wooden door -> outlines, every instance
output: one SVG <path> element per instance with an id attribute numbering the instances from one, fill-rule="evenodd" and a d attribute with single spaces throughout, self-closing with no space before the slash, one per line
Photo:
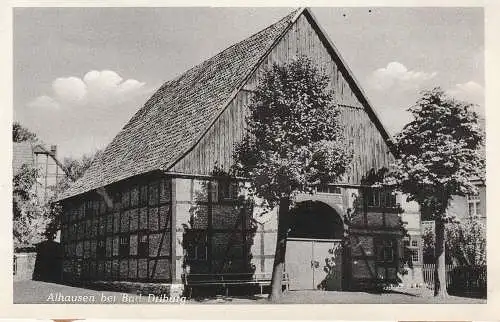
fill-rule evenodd
<path id="1" fill-rule="evenodd" d="M 314 244 L 312 257 L 314 265 L 313 270 L 313 283 L 316 289 L 322 289 L 332 291 L 341 291 L 342 275 L 342 269 L 341 242 L 334 240 L 316 240 L 312 243 Z"/>
<path id="2" fill-rule="evenodd" d="M 287 242 L 287 246 L 285 260 L 285 269 L 288 274 L 290 282 L 289 290 L 303 290 L 314 289 L 313 284 L 313 269 L 311 264 L 313 247 L 313 242 L 309 240 L 301 240 L 289 239 Z"/>
<path id="3" fill-rule="evenodd" d="M 287 240 L 287 246 L 285 260 L 285 270 L 288 274 L 290 281 L 290 290 L 310 290 L 314 289 L 341 290 L 342 270 L 341 244 L 339 240 L 320 240 L 297 238 L 291 238 Z"/>

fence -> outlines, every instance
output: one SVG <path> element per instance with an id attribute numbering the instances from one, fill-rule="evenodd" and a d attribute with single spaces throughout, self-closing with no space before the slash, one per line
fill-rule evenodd
<path id="1" fill-rule="evenodd" d="M 424 264 L 422 269 L 424 282 L 429 288 L 433 289 L 434 287 L 435 264 Z M 451 283 L 451 276 L 450 271 L 451 273 L 454 267 L 453 265 L 446 265 L 446 286 L 449 287 Z"/>
<path id="2" fill-rule="evenodd" d="M 465 292 L 474 292 L 485 293 L 487 285 L 487 271 L 486 266 L 462 266 L 446 265 L 446 286 L 449 290 L 453 290 Z M 423 274 L 424 282 L 429 288 L 433 289 L 434 287 L 435 264 L 423 264 Z"/>
<path id="3" fill-rule="evenodd" d="M 14 281 L 25 280 L 31 279 L 33 272 L 35 264 L 36 257 L 36 253 L 15 253 L 13 259 L 13 273 Z"/>

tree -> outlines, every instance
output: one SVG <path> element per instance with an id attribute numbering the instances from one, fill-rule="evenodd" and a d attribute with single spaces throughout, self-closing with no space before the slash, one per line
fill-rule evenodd
<path id="1" fill-rule="evenodd" d="M 481 149 L 484 140 L 482 131 L 478 123 L 478 116 L 473 110 L 474 105 L 448 97 L 439 87 L 427 91 L 423 91 L 415 106 L 410 108 L 413 118 L 395 138 L 395 147 L 399 156 L 393 165 L 392 173 L 387 179 L 387 183 L 393 185 L 404 193 L 408 195 L 408 200 L 415 200 L 431 215 L 435 222 L 435 296 L 447 297 L 445 278 L 445 225 L 450 219 L 446 211 L 452 196 L 456 195 L 463 196 L 469 193 L 477 193 L 476 187 L 469 179 L 474 176 L 483 177 L 484 165 L 485 161 Z"/>
<path id="2" fill-rule="evenodd" d="M 55 190 L 59 193 L 69 188 L 70 184 L 75 181 L 82 177 L 85 172 L 91 165 L 93 161 L 99 158 L 102 154 L 103 150 L 98 150 L 91 154 L 86 154 L 79 158 L 65 158 L 62 165 L 63 170 L 66 175 L 58 184 Z"/>
<path id="3" fill-rule="evenodd" d="M 333 93 L 328 87 L 329 79 L 305 56 L 282 66 L 274 65 L 271 69 L 265 72 L 252 97 L 247 118 L 247 131 L 241 143 L 236 146 L 234 173 L 250 179 L 250 190 L 253 195 L 264 200 L 269 209 L 278 206 L 278 230 L 274 263 L 273 267 L 271 300 L 278 300 L 281 296 L 287 231 L 289 224 L 289 209 L 294 197 L 297 193 L 312 193 L 316 185 L 335 182 L 348 168 L 352 155 L 349 149 L 345 146 L 338 118 L 340 110 L 334 99 Z"/>
<path id="4" fill-rule="evenodd" d="M 455 221 L 447 224 L 445 229 L 446 231 L 446 263 L 456 263 L 462 266 L 482 266 L 486 265 L 486 228 L 483 222 L 479 218 L 471 217 L 460 221 Z M 427 227 L 423 234 L 424 245 L 423 246 L 424 257 L 434 256 L 435 242 L 435 237 L 432 227 Z"/>
<path id="5" fill-rule="evenodd" d="M 32 167 L 24 163 L 13 178 L 13 225 L 14 245 L 15 249 L 33 246 L 35 244 L 44 240 L 47 235 L 47 230 L 54 219 L 51 212 L 51 207 L 45 204 L 40 203 L 35 193 L 34 187 L 37 183 L 39 175 L 38 169 Z"/>
<path id="6" fill-rule="evenodd" d="M 37 138 L 36 134 L 30 131 L 26 128 L 22 126 L 19 122 L 14 122 L 13 125 L 13 133 L 12 131 L 13 137 L 13 142 L 19 143 L 17 142 L 31 141 L 35 141 Z"/>

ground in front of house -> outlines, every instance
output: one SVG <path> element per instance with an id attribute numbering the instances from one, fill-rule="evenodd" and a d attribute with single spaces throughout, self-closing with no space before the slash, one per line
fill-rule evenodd
<path id="1" fill-rule="evenodd" d="M 140 296 L 133 294 L 94 290 L 44 282 L 27 280 L 14 282 L 13 289 L 13 304 L 59 304 L 63 303 L 80 304 L 86 303 L 91 304 L 173 304 L 193 303 L 200 304 L 264 304 L 268 303 L 266 294 L 261 295 L 237 296 L 213 296 L 209 297 L 183 300 L 178 298 L 156 297 L 145 295 Z M 280 303 L 295 304 L 416 304 L 437 304 L 441 303 L 466 304 L 477 304 L 486 303 L 486 299 L 481 299 L 452 296 L 443 301 L 434 299 L 430 291 L 422 289 L 399 289 L 387 293 L 375 294 L 364 292 L 303 291 L 288 291 L 283 297 Z"/>

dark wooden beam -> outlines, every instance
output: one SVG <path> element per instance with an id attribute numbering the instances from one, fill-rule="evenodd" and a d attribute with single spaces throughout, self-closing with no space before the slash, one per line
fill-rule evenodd
<path id="1" fill-rule="evenodd" d="M 171 182 L 171 228 L 171 257 L 171 279 L 172 283 L 182 283 L 178 278 L 177 280 L 176 271 L 176 264 L 177 260 L 176 247 L 176 239 L 177 241 L 176 234 L 176 178 L 170 178 Z"/>

